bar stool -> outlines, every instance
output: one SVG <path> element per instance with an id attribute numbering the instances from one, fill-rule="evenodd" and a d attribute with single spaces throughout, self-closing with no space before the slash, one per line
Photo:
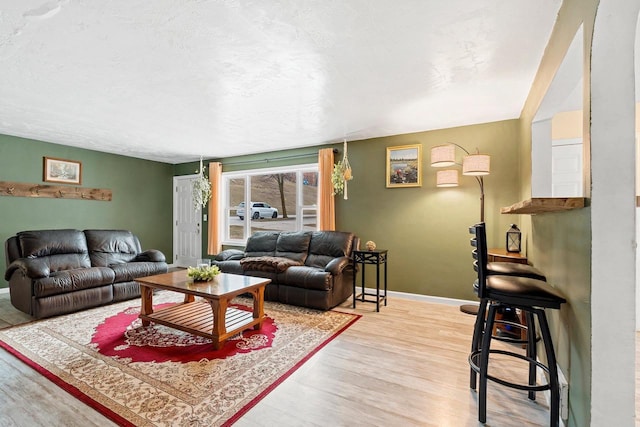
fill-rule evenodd
<path id="1" fill-rule="evenodd" d="M 501 275 L 522 277 L 539 280 L 546 281 L 546 276 L 538 269 L 532 266 L 525 264 L 507 262 L 486 262 L 487 269 L 485 274 L 490 275 Z M 495 320 L 495 323 L 502 324 L 520 330 L 527 330 L 526 324 L 530 322 L 525 313 L 525 325 L 506 320 Z M 513 344 L 517 344 L 528 345 L 528 339 L 523 340 L 506 336 L 494 336 L 493 338 Z M 474 331 L 474 338 L 476 338 L 472 343 L 472 351 L 479 350 L 482 328 L 479 332 Z M 486 318 L 486 303 L 479 306 L 476 315 L 483 313 L 482 323 L 477 324 L 482 327 Z M 470 388 L 476 389 L 476 373 L 471 367 L 470 372 Z M 474 285 L 474 290 L 477 295 L 477 281 Z M 484 259 L 488 261 L 488 253 Z M 505 305 L 504 308 L 514 308 Z M 478 256 L 474 254 L 474 260 Z M 473 267 L 477 270 L 477 265 Z"/>
<path id="2" fill-rule="evenodd" d="M 546 281 L 546 276 L 539 270 L 529 265 L 525 264 L 506 262 L 487 262 L 487 275 L 504 275 L 524 277 Z M 468 314 L 477 315 L 478 311 L 478 307 L 470 304 L 465 304 L 460 307 L 460 310 Z"/>
<path id="3" fill-rule="evenodd" d="M 478 276 L 474 286 L 480 300 L 480 307 L 474 329 L 471 352 L 469 356 L 469 362 L 473 373 L 470 384 L 472 389 L 476 388 L 476 372 L 480 379 L 478 387 L 478 418 L 481 423 L 486 423 L 486 396 L 488 380 L 513 388 L 528 391 L 528 398 L 534 400 L 536 391 L 550 390 L 550 426 L 559 426 L 560 393 L 555 353 L 544 308 L 559 309 L 566 301 L 557 290 L 544 281 L 530 278 L 495 274 L 488 274 L 486 231 L 484 223 L 479 223 L 469 228 L 469 232 L 475 236 L 470 240 L 473 247 L 474 268 Z M 518 308 L 525 313 L 527 320 L 526 355 L 504 350 L 491 349 L 491 341 L 498 338 L 492 335 L 497 310 L 504 307 Z M 521 384 L 508 381 L 487 373 L 490 354 L 499 354 L 518 358 L 526 361 L 529 366 L 528 384 Z M 547 366 L 538 361 L 536 345 L 537 337 L 535 322 L 536 317 L 540 326 L 540 333 L 547 359 Z M 542 368 L 549 376 L 547 384 L 536 385 L 536 368 Z M 488 314 L 484 316 L 488 305 Z"/>

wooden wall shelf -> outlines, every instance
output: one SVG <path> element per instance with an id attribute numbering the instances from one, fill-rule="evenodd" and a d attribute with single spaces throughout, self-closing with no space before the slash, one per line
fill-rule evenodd
<path id="1" fill-rule="evenodd" d="M 0 195 L 4 196 L 25 197 L 48 198 L 80 199 L 84 200 L 105 201 L 112 201 L 112 191 L 108 189 L 89 188 L 59 185 L 51 185 L 0 181 Z"/>
<path id="2" fill-rule="evenodd" d="M 582 208 L 585 206 L 585 198 L 576 197 L 568 198 L 563 198 L 555 197 L 553 198 L 533 198 L 522 201 L 507 207 L 501 208 L 501 214 L 535 214 L 553 212 L 558 212 Z"/>

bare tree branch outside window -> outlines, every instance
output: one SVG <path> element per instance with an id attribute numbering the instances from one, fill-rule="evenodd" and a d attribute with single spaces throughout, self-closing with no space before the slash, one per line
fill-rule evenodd
<path id="1" fill-rule="evenodd" d="M 278 185 L 278 188 L 280 195 L 282 218 L 288 218 L 288 213 L 287 213 L 285 196 L 284 185 L 285 181 L 295 182 L 296 178 L 296 173 L 286 173 L 284 174 L 277 174 L 269 175 L 269 177 L 275 180 Z"/>

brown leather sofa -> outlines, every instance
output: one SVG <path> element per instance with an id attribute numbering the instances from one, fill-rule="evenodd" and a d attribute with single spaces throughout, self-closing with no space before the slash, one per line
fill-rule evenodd
<path id="1" fill-rule="evenodd" d="M 352 294 L 354 269 L 351 253 L 359 248 L 359 239 L 353 233 L 336 231 L 296 232 L 278 232 L 267 231 L 254 233 L 248 240 L 244 251 L 231 249 L 222 252 L 215 257 L 213 264 L 218 265 L 223 272 L 269 278 L 273 281 L 265 287 L 265 299 L 272 301 L 324 310 L 331 309 L 344 301 Z"/>
<path id="2" fill-rule="evenodd" d="M 85 230 L 61 229 L 55 230 L 23 231 L 5 241 L 7 267 L 5 278 L 9 283 L 11 303 L 14 307 L 36 318 L 48 317 L 133 298 L 141 296 L 135 278 L 167 272 L 168 267 L 163 253 L 157 250 L 142 251 L 139 239 L 128 230 Z"/>

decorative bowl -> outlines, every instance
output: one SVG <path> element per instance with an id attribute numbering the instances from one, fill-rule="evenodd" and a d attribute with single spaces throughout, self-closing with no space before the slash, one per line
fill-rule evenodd
<path id="1" fill-rule="evenodd" d="M 219 267 L 214 265 L 215 266 L 187 267 L 187 276 L 191 278 L 195 281 L 209 281 L 213 280 L 216 275 L 220 274 L 220 270 Z"/>

